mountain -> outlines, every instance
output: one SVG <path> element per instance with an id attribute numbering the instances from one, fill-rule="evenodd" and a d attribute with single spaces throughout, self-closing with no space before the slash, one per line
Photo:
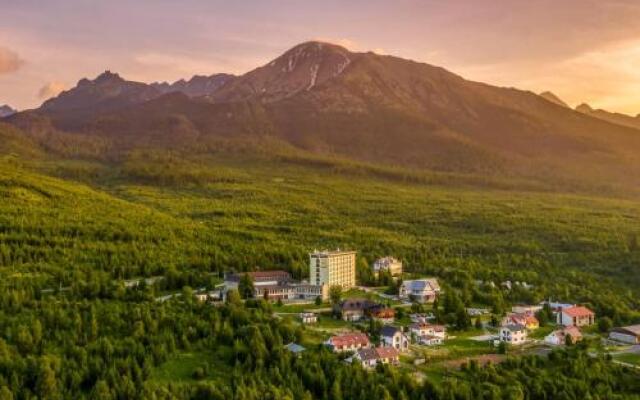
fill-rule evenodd
<path id="1" fill-rule="evenodd" d="M 93 80 L 85 79 L 80 80 L 74 88 L 64 91 L 57 96 L 45 101 L 37 111 L 50 117 L 60 128 L 76 129 L 97 115 L 122 109 L 151 100 L 163 94 L 160 90 L 149 85 L 142 83 L 124 80 L 118 74 L 106 71 Z"/>
<path id="2" fill-rule="evenodd" d="M 18 111 L 7 105 L 3 105 L 1 106 L 0 107 L 0 118 L 2 118 L 7 117 L 16 113 Z"/>
<path id="3" fill-rule="evenodd" d="M 586 103 L 583 103 L 576 107 L 576 111 L 580 112 L 587 115 L 607 121 L 612 123 L 637 129 L 640 129 L 640 113 L 635 117 L 619 113 L 615 113 L 611 112 L 601 109 L 594 109 Z"/>
<path id="4" fill-rule="evenodd" d="M 198 97 L 212 94 L 235 77 L 234 75 L 221 73 L 208 76 L 196 75 L 187 81 L 182 79 L 170 84 L 166 82 L 158 83 L 152 83 L 151 86 L 159 90 L 163 93 L 180 92 L 185 94 L 190 97 Z"/>
<path id="5" fill-rule="evenodd" d="M 30 113 L 20 113 L 8 119 L 29 131 L 32 124 L 42 130 L 48 127 L 96 136 L 113 142 L 110 148 L 115 152 L 150 146 L 177 148 L 183 146 L 206 152 L 212 140 L 225 140 L 270 138 L 302 151 L 377 164 L 443 171 L 559 179 L 591 179 L 601 182 L 621 181 L 640 185 L 640 135 L 638 130 L 608 122 L 558 105 L 549 95 L 540 96 L 530 92 L 470 81 L 439 67 L 391 56 L 351 52 L 340 46 L 318 42 L 307 42 L 294 47 L 272 61 L 241 76 L 229 80 L 212 93 L 203 97 L 192 97 L 180 92 L 164 93 L 156 86 L 126 81 L 114 74 L 107 73 L 94 81 L 83 80 L 78 86 Z"/>
<path id="6" fill-rule="evenodd" d="M 540 96 L 551 102 L 561 106 L 569 108 L 569 107 L 566 103 L 553 93 L 549 91 L 545 91 L 545 92 L 540 93 Z"/>

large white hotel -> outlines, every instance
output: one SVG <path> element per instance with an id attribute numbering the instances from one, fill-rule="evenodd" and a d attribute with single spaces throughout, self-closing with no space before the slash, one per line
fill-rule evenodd
<path id="1" fill-rule="evenodd" d="M 343 251 L 339 250 L 333 251 L 315 251 L 310 254 L 310 285 L 317 285 L 340 286 L 344 289 L 350 289 L 356 285 L 356 251 Z"/>

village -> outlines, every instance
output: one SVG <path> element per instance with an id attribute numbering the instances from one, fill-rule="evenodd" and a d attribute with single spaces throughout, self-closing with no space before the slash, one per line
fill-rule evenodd
<path id="1" fill-rule="evenodd" d="M 371 273 L 377 277 L 383 273 L 392 279 L 394 291 L 390 292 L 389 287 L 360 287 L 356 281 L 356 252 L 340 250 L 330 251 L 312 251 L 309 255 L 309 279 L 295 281 L 289 272 L 281 270 L 267 270 L 226 274 L 220 290 L 195 294 L 197 300 L 215 303 L 224 300 L 234 291 L 245 299 L 266 300 L 274 305 L 274 316 L 302 326 L 306 334 L 302 343 L 289 343 L 285 348 L 300 357 L 313 348 L 324 347 L 333 352 L 347 363 L 358 363 L 368 369 L 383 365 L 409 369 L 419 378 L 461 368 L 472 362 L 482 364 L 502 362 L 508 354 L 545 354 L 556 348 L 575 345 L 586 339 L 599 341 L 615 354 L 640 354 L 640 325 L 611 328 L 606 336 L 597 331 L 596 313 L 582 304 L 547 300 L 537 304 L 515 304 L 498 319 L 489 309 L 482 306 L 458 308 L 454 324 L 442 321 L 439 310 L 447 300 L 446 291 L 436 277 L 416 277 L 404 271 L 402 261 L 389 256 L 378 259 L 371 266 Z M 505 281 L 498 285 L 508 291 L 515 285 L 532 286 L 524 282 Z"/>

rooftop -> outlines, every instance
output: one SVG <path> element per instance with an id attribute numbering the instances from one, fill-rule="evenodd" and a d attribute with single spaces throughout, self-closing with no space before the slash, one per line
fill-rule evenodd
<path id="1" fill-rule="evenodd" d="M 335 346 L 349 346 L 357 344 L 364 345 L 369 345 L 369 339 L 367 335 L 363 333 L 347 333 L 349 334 L 344 334 L 331 337 L 330 342 L 332 344 Z"/>
<path id="2" fill-rule="evenodd" d="M 320 250 L 322 251 L 314 250 L 313 252 L 309 253 L 310 256 L 315 257 L 324 257 L 340 255 L 354 255 L 358 252 L 355 251 L 343 250 L 338 249 L 334 250 Z"/>
<path id="3" fill-rule="evenodd" d="M 507 329 L 512 332 L 517 332 L 526 330 L 526 327 L 520 324 L 511 324 L 509 325 L 504 326 L 501 328 Z"/>
<path id="4" fill-rule="evenodd" d="M 582 306 L 572 306 L 574 307 L 566 308 L 561 311 L 571 317 L 580 317 L 595 316 L 594 312 L 587 308 Z"/>

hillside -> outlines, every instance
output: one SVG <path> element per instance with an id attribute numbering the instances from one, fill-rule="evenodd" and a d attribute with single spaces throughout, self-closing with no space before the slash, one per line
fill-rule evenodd
<path id="1" fill-rule="evenodd" d="M 472 82 L 438 67 L 389 56 L 351 52 L 339 46 L 317 42 L 308 42 L 297 46 L 265 65 L 236 78 L 229 78 L 206 97 L 192 97 L 179 92 L 162 94 L 158 86 L 125 81 L 115 74 L 105 73 L 93 81 L 82 80 L 77 87 L 45 103 L 40 109 L 15 115 L 8 120 L 32 134 L 48 124 L 54 129 L 92 135 L 112 142 L 113 157 L 139 147 L 187 147 L 205 152 L 210 140 L 269 137 L 301 150 L 323 155 L 332 155 L 370 163 L 431 170 L 520 177 L 559 182 L 572 181 L 598 185 L 606 182 L 636 188 L 640 183 L 640 164 L 638 160 L 640 137 L 637 130 L 610 123 L 572 110 L 529 92 Z"/>
<path id="2" fill-rule="evenodd" d="M 635 117 L 619 113 L 615 113 L 600 109 L 594 109 L 586 103 L 583 103 L 576 107 L 576 111 L 580 112 L 587 115 L 616 124 L 623 126 L 629 127 L 640 130 L 640 113 Z"/>

